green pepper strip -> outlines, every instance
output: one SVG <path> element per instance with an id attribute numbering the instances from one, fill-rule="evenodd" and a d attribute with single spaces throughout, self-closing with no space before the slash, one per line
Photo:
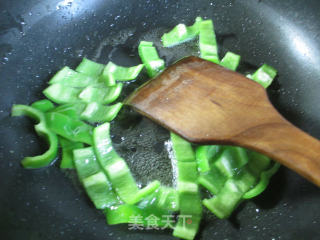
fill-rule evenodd
<path id="1" fill-rule="evenodd" d="M 146 68 L 148 73 L 149 77 L 153 78 L 154 77 L 164 70 L 165 66 L 165 64 L 164 60 L 159 58 L 159 56 L 155 47 L 154 47 L 152 42 L 142 41 L 141 41 L 138 47 L 139 56 L 140 56 L 142 62 Z"/>
<path id="2" fill-rule="evenodd" d="M 96 77 L 100 76 L 105 66 L 102 64 L 97 63 L 86 58 L 83 58 L 82 62 L 77 66 L 76 71 L 80 73 L 87 74 L 85 75 Z"/>
<path id="3" fill-rule="evenodd" d="M 251 150 L 247 150 L 247 152 L 249 159 L 248 165 L 247 165 L 251 172 L 257 176 L 258 177 L 260 176 L 261 172 L 266 170 L 271 167 L 271 162 L 272 162 L 270 158 L 262 154 Z"/>
<path id="4" fill-rule="evenodd" d="M 84 103 L 73 103 L 69 104 L 64 104 L 57 107 L 51 110 L 50 112 L 54 112 L 62 114 L 67 116 L 73 119 L 78 119 L 80 118 L 80 114 L 83 112 L 86 107 L 86 104 Z"/>
<path id="5" fill-rule="evenodd" d="M 74 168 L 73 151 L 73 150 L 77 149 L 82 148 L 84 147 L 83 143 L 75 142 L 70 141 L 61 137 L 59 139 L 60 144 L 62 148 L 62 155 L 60 164 L 60 168 L 65 168 L 72 169 Z"/>
<path id="6" fill-rule="evenodd" d="M 217 195 L 210 199 L 204 199 L 203 202 L 204 205 L 219 218 L 223 219 L 229 217 L 233 211 L 241 201 L 245 193 L 252 188 L 256 182 L 256 177 L 252 174 L 244 167 L 238 174 L 238 175 L 234 177 L 227 180 L 223 187 Z"/>
<path id="7" fill-rule="evenodd" d="M 54 102 L 59 104 L 72 103 L 80 102 L 80 100 L 78 96 L 82 90 L 82 88 L 79 88 L 67 86 L 60 83 L 56 83 L 51 85 L 44 90 L 43 93 L 47 98 Z"/>
<path id="8" fill-rule="evenodd" d="M 178 193 L 175 189 L 167 187 L 162 186 L 158 189 L 158 193 L 159 192 L 155 203 L 157 207 L 157 208 L 167 210 L 174 212 L 179 210 L 179 198 Z"/>
<path id="9" fill-rule="evenodd" d="M 215 63 L 219 63 L 218 49 L 216 41 L 216 37 L 215 35 L 214 28 L 212 20 L 206 20 L 200 22 L 200 27 L 199 25 L 200 30 L 199 34 L 199 38 L 200 56 L 204 59 Z"/>
<path id="10" fill-rule="evenodd" d="M 41 111 L 42 112 L 46 112 L 51 110 L 54 109 L 55 106 L 54 105 L 52 102 L 46 99 L 42 99 L 44 100 L 40 100 L 35 102 L 31 104 L 31 108 L 32 107 L 36 109 Z"/>
<path id="11" fill-rule="evenodd" d="M 220 172 L 217 168 L 213 166 L 210 170 L 210 171 L 204 173 L 200 173 L 200 175 L 198 179 L 198 183 L 200 184 L 208 190 L 213 194 L 218 194 L 223 187 L 226 181 L 227 181 L 227 177 Z"/>
<path id="12" fill-rule="evenodd" d="M 222 152 L 213 164 L 222 174 L 228 178 L 230 178 L 234 176 L 237 172 L 240 169 L 247 164 L 249 160 L 245 149 L 240 147 L 238 147 L 228 146 L 223 149 Z"/>
<path id="13" fill-rule="evenodd" d="M 101 78 L 106 84 L 106 85 L 111 86 L 115 84 L 115 81 L 127 81 L 135 79 L 139 74 L 145 65 L 141 64 L 131 67 L 125 67 L 119 66 L 111 62 L 109 62 L 104 69 Z"/>
<path id="14" fill-rule="evenodd" d="M 214 163 L 222 160 L 221 156 L 223 151 L 226 147 L 215 145 L 208 146 L 201 146 L 197 148 L 196 153 L 196 157 L 198 165 L 198 169 L 200 173 L 200 175 L 197 182 L 207 189 L 213 194 L 217 194 L 222 188 L 227 180 L 227 178 Z"/>
<path id="15" fill-rule="evenodd" d="M 117 115 L 123 105 L 122 103 L 118 103 L 111 106 L 105 106 L 96 102 L 90 102 L 92 103 L 88 103 L 85 109 L 81 114 L 80 118 L 91 123 L 98 123 L 109 122 L 113 120 Z"/>
<path id="16" fill-rule="evenodd" d="M 266 64 L 264 64 L 253 74 L 248 74 L 247 77 L 257 82 L 263 86 L 265 88 L 267 88 L 271 84 L 275 77 L 277 73 L 277 71 L 272 67 Z"/>
<path id="17" fill-rule="evenodd" d="M 237 68 L 240 62 L 241 56 L 231 52 L 227 52 L 223 58 L 220 63 L 220 65 L 231 70 L 235 71 Z"/>
<path id="18" fill-rule="evenodd" d="M 198 36 L 200 29 L 200 23 L 203 21 L 201 17 L 197 17 L 194 24 L 193 25 L 188 27 L 184 24 L 179 24 L 173 28 L 170 32 L 166 33 L 161 37 L 162 43 L 164 47 L 171 47 L 182 43 L 193 39 L 197 36 Z"/>
<path id="19" fill-rule="evenodd" d="M 194 239 L 195 236 L 198 230 L 201 219 L 202 214 L 202 210 L 201 201 L 198 184 L 196 182 L 198 175 L 197 170 L 197 166 L 195 154 L 190 143 L 175 134 L 171 133 L 171 138 L 173 150 L 175 156 L 177 160 L 178 172 L 178 183 L 179 203 L 180 213 L 178 222 L 174 229 L 173 236 L 186 239 Z"/>
<path id="20" fill-rule="evenodd" d="M 25 115 L 29 117 L 34 119 L 39 122 L 35 127 L 35 131 L 36 131 L 38 135 L 45 137 L 49 145 L 49 149 L 41 155 L 32 157 L 26 157 L 21 161 L 22 165 L 26 168 L 38 168 L 42 167 L 47 166 L 57 157 L 58 147 L 58 139 L 56 135 L 52 131 L 48 129 L 45 118 L 44 113 L 32 107 L 24 105 L 14 105 L 12 108 L 12 116 L 21 116 Z"/>
<path id="21" fill-rule="evenodd" d="M 53 78 L 49 81 L 49 84 L 61 84 L 65 86 L 74 87 L 85 87 L 98 81 L 97 77 L 90 76 L 85 74 L 79 73 L 73 70 L 66 66 L 56 73 Z"/>
<path id="22" fill-rule="evenodd" d="M 101 171 L 103 171 L 102 170 L 97 160 L 93 147 L 85 147 L 87 148 L 75 149 L 73 152 L 74 160 L 74 164 L 76 168 L 77 173 L 80 180 L 84 179 Z"/>
<path id="23" fill-rule="evenodd" d="M 167 222 L 163 221 L 163 216 L 167 216 L 178 210 L 178 196 L 176 191 L 172 188 L 165 187 L 161 186 L 154 192 L 148 196 L 143 199 L 136 205 L 132 205 L 126 204 L 118 206 L 105 210 L 106 217 L 107 219 L 107 223 L 111 225 L 125 223 L 129 223 L 140 224 L 143 226 L 150 227 L 149 220 L 152 220 L 153 226 L 151 227 L 165 227 Z M 140 217 L 140 222 L 137 222 L 138 218 L 136 217 Z"/>
<path id="24" fill-rule="evenodd" d="M 211 165 L 210 171 L 201 174 L 201 175 L 197 181 L 215 195 L 213 198 L 203 200 L 203 204 L 219 218 L 227 218 L 241 201 L 259 195 L 266 187 L 270 178 L 277 170 L 279 166 L 276 166 L 266 170 L 270 165 L 271 159 L 259 153 L 248 150 L 238 147 L 232 147 L 226 146 L 214 161 Z"/>
<path id="25" fill-rule="evenodd" d="M 104 123 L 94 129 L 93 134 L 94 148 L 99 162 L 109 179 L 113 187 L 121 199 L 125 202 L 129 204 L 134 204 L 140 201 L 144 197 L 155 191 L 159 187 L 160 183 L 156 180 L 140 191 L 126 163 L 116 152 L 113 148 L 112 143 L 110 137 L 110 123 Z"/>
<path id="26" fill-rule="evenodd" d="M 74 162 L 79 178 L 91 200 L 94 204 L 97 209 L 105 209 L 105 208 L 120 204 L 120 202 L 112 189 L 111 184 L 103 172 L 99 164 L 96 160 L 96 156 L 92 147 L 77 149 L 73 151 L 74 155 Z"/>
<path id="27" fill-rule="evenodd" d="M 92 144 L 92 133 L 93 127 L 79 120 L 74 119 L 66 115 L 56 112 L 50 112 L 46 114 L 46 118 L 48 126 L 52 131 L 61 136 L 71 141 L 78 142 L 86 143 L 90 145 Z"/>
<path id="28" fill-rule="evenodd" d="M 83 101 L 87 103 L 93 102 L 97 102 L 103 104 L 108 104 L 114 102 L 119 96 L 122 90 L 123 84 L 119 83 L 115 85 L 110 87 L 105 87 L 105 85 L 101 84 L 89 86 L 82 91 L 79 96 L 79 98 Z"/>
<path id="29" fill-rule="evenodd" d="M 202 173 L 206 172 L 210 170 L 210 165 L 213 160 L 213 159 L 217 154 L 219 152 L 220 146 L 216 145 L 202 145 L 204 146 L 199 146 L 196 150 L 196 158 L 198 166 L 198 171 Z"/>
<path id="30" fill-rule="evenodd" d="M 268 170 L 262 172 L 260 176 L 260 180 L 256 186 L 252 189 L 245 193 L 243 196 L 244 199 L 249 199 L 254 197 L 260 194 L 265 190 L 268 185 L 270 181 L 270 179 L 278 170 L 281 165 L 281 164 L 278 163 L 276 161 L 273 166 Z"/>

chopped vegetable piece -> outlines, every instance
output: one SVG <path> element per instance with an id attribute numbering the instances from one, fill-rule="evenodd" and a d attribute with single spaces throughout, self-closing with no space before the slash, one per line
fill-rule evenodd
<path id="1" fill-rule="evenodd" d="M 117 115 L 123 105 L 122 103 L 118 103 L 111 106 L 105 106 L 96 102 L 90 102 L 92 103 L 88 103 L 85 109 L 81 114 L 81 119 L 87 121 L 91 123 L 94 123 L 99 122 L 97 123 L 109 122 L 113 120 Z"/>
<path id="2" fill-rule="evenodd" d="M 44 114 L 39 110 L 29 106 L 23 105 L 13 105 L 12 110 L 12 116 L 27 116 L 39 122 L 35 126 L 35 130 L 38 135 L 45 137 L 48 143 L 49 148 L 46 152 L 41 155 L 36 156 L 32 157 L 26 157 L 22 160 L 21 164 L 26 168 L 38 168 L 47 166 L 57 157 L 58 145 L 58 139 L 56 135 L 51 130 L 47 128 L 46 120 Z"/>
<path id="3" fill-rule="evenodd" d="M 100 76 L 105 66 L 102 64 L 97 63 L 86 58 L 83 58 L 82 62 L 77 66 L 76 70 L 77 72 L 85 74 L 91 76 L 96 77 Z"/>
<path id="4" fill-rule="evenodd" d="M 241 56 L 231 52 L 227 52 L 225 56 L 223 58 L 220 63 L 220 65 L 231 70 L 235 71 L 237 68 L 240 62 Z"/>
<path id="5" fill-rule="evenodd" d="M 199 146 L 196 150 L 196 158 L 199 172 L 206 172 L 210 170 L 210 164 L 212 163 L 213 159 L 217 154 L 220 148 L 220 146 L 216 145 L 202 145 L 204 146 Z"/>
<path id="6" fill-rule="evenodd" d="M 161 186 L 157 190 L 145 197 L 136 205 L 132 205 L 126 204 L 113 207 L 105 210 L 105 212 L 108 224 L 114 224 L 127 223 L 138 224 L 142 226 L 148 227 L 168 227 L 164 217 L 168 216 L 172 216 L 172 221 L 173 219 L 172 212 L 177 210 L 177 204 L 178 198 L 176 191 L 171 188 Z M 154 225 L 150 226 L 151 220 Z M 138 222 L 137 220 L 142 220 Z"/>
<path id="7" fill-rule="evenodd" d="M 201 215 L 202 211 L 200 194 L 199 193 L 199 188 L 197 183 L 184 181 L 179 181 L 178 184 L 179 202 L 180 214 L 185 215 L 183 214 Z"/>
<path id="8" fill-rule="evenodd" d="M 256 183 L 256 179 L 247 169 L 243 169 L 235 178 L 228 179 L 224 186 L 217 195 L 210 199 L 204 199 L 203 202 L 204 205 L 219 218 L 223 219 L 229 217 L 233 211 L 241 201 L 244 194 L 246 192 Z"/>
<path id="9" fill-rule="evenodd" d="M 103 81 L 105 85 L 110 87 L 111 86 L 115 86 L 116 84 L 116 79 L 114 77 L 113 73 L 109 72 L 111 73 L 105 74 L 104 78 L 103 76 Z"/>
<path id="10" fill-rule="evenodd" d="M 83 185 L 88 195 L 94 204 L 97 209 L 103 209 L 119 204 L 119 201 L 114 193 L 113 193 L 111 185 L 106 176 L 103 172 L 99 172 L 86 178 L 82 180 Z"/>
<path id="11" fill-rule="evenodd" d="M 198 183 L 200 184 L 207 189 L 213 194 L 218 194 L 224 185 L 227 180 L 227 177 L 221 173 L 219 169 L 218 169 L 214 166 L 212 166 L 210 170 L 210 171 L 203 173 L 202 172 L 198 179 Z"/>
<path id="12" fill-rule="evenodd" d="M 86 88 L 80 93 L 79 98 L 83 101 L 87 103 L 93 102 L 97 102 L 103 104 L 108 104 L 114 102 L 119 96 L 122 90 L 123 84 L 119 83 L 115 85 L 110 87 L 105 87 L 104 84 L 93 85 Z"/>
<path id="13" fill-rule="evenodd" d="M 164 34 L 161 38 L 164 47 L 171 47 L 180 44 L 189 40 L 191 40 L 197 36 L 198 36 L 200 29 L 200 23 L 203 21 L 201 17 L 197 17 L 194 24 L 193 25 L 188 27 L 184 24 L 179 24 L 173 28 L 170 32 Z"/>
<path id="14" fill-rule="evenodd" d="M 142 64 L 136 65 L 138 66 L 129 67 L 125 67 L 119 66 L 111 62 L 109 62 L 104 69 L 102 74 L 101 79 L 107 83 L 109 86 L 114 80 L 118 81 L 127 81 L 135 79 L 141 71 L 143 69 L 144 65 Z M 110 76 L 112 76 L 111 78 L 115 79 L 113 80 L 110 80 Z"/>
<path id="15" fill-rule="evenodd" d="M 165 66 L 165 64 L 164 60 L 159 58 L 159 56 L 155 47 L 154 47 L 152 42 L 141 41 L 138 48 L 139 55 L 143 63 L 147 70 L 149 77 L 154 77 L 164 70 Z"/>
<path id="16" fill-rule="evenodd" d="M 145 193 L 149 193 L 149 191 L 154 191 L 158 186 L 157 181 L 150 184 L 144 189 L 140 190 L 139 189 L 125 161 L 117 154 L 113 148 L 112 143 L 110 137 L 110 123 L 104 123 L 94 129 L 93 134 L 94 148 L 99 162 L 101 166 L 107 175 L 111 182 L 112 186 L 121 199 L 125 202 L 129 204 L 134 204 L 141 200 L 145 195 Z"/>
<path id="17" fill-rule="evenodd" d="M 182 216 L 184 217 L 180 217 L 176 226 L 173 233 L 173 236 L 189 240 L 193 240 L 198 231 L 201 220 L 201 216 L 185 215 Z"/>
<path id="18" fill-rule="evenodd" d="M 205 20 L 200 22 L 200 27 L 199 25 L 200 30 L 199 34 L 199 38 L 200 56 L 204 59 L 215 63 L 219 63 L 218 51 L 214 29 L 213 23 L 212 20 Z"/>
<path id="19" fill-rule="evenodd" d="M 49 99 L 54 102 L 59 104 L 70 103 L 80 102 L 80 100 L 78 97 L 78 96 L 82 90 L 82 88 L 77 88 L 64 85 L 60 83 L 56 83 L 58 84 L 53 84 L 51 85 L 43 91 L 43 94 Z"/>
<path id="20" fill-rule="evenodd" d="M 72 169 L 74 168 L 73 151 L 73 150 L 77 149 L 82 148 L 84 147 L 83 143 L 75 142 L 70 141 L 61 137 L 59 139 L 60 144 L 62 148 L 62 158 L 60 164 L 60 168 L 67 168 Z"/>
<path id="21" fill-rule="evenodd" d="M 249 158 L 248 167 L 252 173 L 253 173 L 258 177 L 260 176 L 261 172 L 269 168 L 271 164 L 271 159 L 268 157 L 262 154 L 251 150 L 247 150 L 247 154 Z"/>
<path id="22" fill-rule="evenodd" d="M 92 144 L 92 133 L 93 127 L 81 121 L 74 119 L 71 118 L 66 115 L 55 112 L 51 112 L 46 114 L 46 118 L 48 126 L 52 131 L 61 136 L 71 141 L 86 143 L 90 145 Z"/>
<path id="23" fill-rule="evenodd" d="M 46 112 L 51 110 L 54 109 L 55 106 L 54 105 L 52 102 L 46 99 L 42 99 L 44 100 L 40 100 L 35 102 L 31 104 L 31 108 L 32 107 L 41 111 L 42 112 Z"/>
<path id="24" fill-rule="evenodd" d="M 195 159 L 195 155 L 193 150 L 191 144 L 183 139 L 179 136 L 175 134 L 171 133 L 171 137 L 172 145 L 174 146 L 173 149 L 175 156 L 176 157 L 178 161 L 185 162 L 189 162 L 189 161 L 193 162 Z"/>
<path id="25" fill-rule="evenodd" d="M 87 148 L 76 149 L 73 151 L 74 161 L 75 166 L 77 171 L 77 173 L 80 179 L 83 179 L 95 174 L 102 170 L 97 160 L 93 147 L 85 147 Z"/>
<path id="26" fill-rule="evenodd" d="M 109 181 L 103 172 L 99 164 L 96 160 L 96 156 L 92 147 L 91 147 L 74 150 L 74 161 L 75 165 L 79 178 L 82 183 L 87 193 L 97 209 L 102 209 L 116 205 L 120 204 L 120 202 L 112 189 L 111 185 Z"/>
<path id="27" fill-rule="evenodd" d="M 276 161 L 273 166 L 268 170 L 262 172 L 258 184 L 253 188 L 244 194 L 243 198 L 245 199 L 249 199 L 254 197 L 260 194 L 265 190 L 269 183 L 270 179 L 278 170 L 281 165 L 281 164 L 278 163 Z"/>
<path id="28" fill-rule="evenodd" d="M 222 218 L 227 218 L 236 207 L 237 205 L 241 200 L 243 193 L 239 191 L 239 190 L 235 184 L 234 185 L 233 179 L 229 179 L 218 195 L 210 199 L 205 199 L 203 200 L 203 204 L 213 213 L 219 218 L 224 219 Z"/>
<path id="29" fill-rule="evenodd" d="M 157 207 L 157 208 L 172 211 L 178 211 L 179 209 L 179 198 L 178 193 L 175 189 L 167 187 L 162 186 L 156 191 L 158 191 L 158 195 L 155 201 L 157 202 L 155 203 Z"/>
<path id="30" fill-rule="evenodd" d="M 64 104 L 57 107 L 50 111 L 50 112 L 54 112 L 66 115 L 71 118 L 74 119 L 79 119 L 80 117 L 80 115 L 84 110 L 86 106 L 86 104 L 84 103 L 73 103 L 69 104 Z"/>
<path id="31" fill-rule="evenodd" d="M 223 151 L 222 154 L 220 154 L 216 161 L 213 163 L 223 174 L 229 178 L 233 177 L 238 171 L 241 167 L 245 166 L 248 162 L 248 157 L 245 149 L 240 147 L 227 146 Z"/>
<path id="32" fill-rule="evenodd" d="M 160 186 L 160 182 L 156 180 L 150 183 L 145 187 L 142 189 L 140 189 L 130 202 L 133 204 L 136 203 L 140 202 L 142 199 L 156 191 Z"/>
<path id="33" fill-rule="evenodd" d="M 65 86 L 74 87 L 85 87 L 98 81 L 98 78 L 84 74 L 75 71 L 66 66 L 59 71 L 54 76 L 49 82 L 49 84 L 61 84 Z"/>
<path id="34" fill-rule="evenodd" d="M 197 164 L 196 162 L 188 162 L 178 161 L 177 164 L 178 170 L 179 168 L 178 181 L 183 181 L 196 182 L 198 177 Z"/>
<path id="35" fill-rule="evenodd" d="M 197 165 L 195 156 L 194 152 L 190 143 L 175 134 L 171 133 L 171 138 L 173 151 L 177 160 L 178 172 L 178 182 L 177 186 L 179 195 L 179 205 L 180 213 L 178 223 L 174 229 L 173 236 L 186 239 L 194 239 L 195 236 L 198 230 L 202 214 L 202 210 L 200 194 L 198 185 L 196 181 L 197 177 Z M 188 220 L 187 220 L 189 224 L 185 224 L 185 216 L 188 216 Z"/>
<path id="36" fill-rule="evenodd" d="M 265 88 L 266 88 L 271 84 L 277 73 L 277 71 L 272 67 L 266 64 L 264 64 L 251 76 L 249 76 L 251 79 L 257 82 L 263 86 Z"/>

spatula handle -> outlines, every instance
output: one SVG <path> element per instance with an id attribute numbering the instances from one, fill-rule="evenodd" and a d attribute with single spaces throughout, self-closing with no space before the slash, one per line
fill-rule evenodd
<path id="1" fill-rule="evenodd" d="M 233 138 L 233 143 L 239 145 L 261 152 L 298 173 L 317 185 L 320 186 L 320 141 L 312 137 L 294 126 L 279 115 L 279 121 L 271 122 L 268 124 L 259 125 L 244 131 Z"/>

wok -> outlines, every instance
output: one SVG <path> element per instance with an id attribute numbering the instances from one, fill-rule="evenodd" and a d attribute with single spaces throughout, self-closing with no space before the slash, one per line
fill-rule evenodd
<path id="1" fill-rule="evenodd" d="M 10 118 L 10 110 L 13 103 L 28 104 L 44 97 L 41 92 L 52 75 L 65 65 L 75 67 L 84 56 L 102 63 L 112 60 L 116 63 L 129 66 L 138 63 L 137 46 L 141 39 L 155 41 L 158 47 L 160 35 L 179 23 L 191 24 L 197 15 L 214 20 L 221 57 L 228 50 L 242 55 L 241 71 L 253 70 L 264 62 L 279 70 L 279 76 L 267 92 L 278 110 L 294 124 L 315 137 L 320 138 L 320 106 L 319 102 L 320 80 L 320 12 L 320 2 L 316 0 L 299 1 L 289 0 L 232 0 L 228 1 L 158 0 L 148 1 L 102 0 L 31 0 L 27 1 L 1 0 L 0 7 L 0 200 L 0 239 L 133 239 L 173 239 L 169 231 L 129 231 L 127 225 L 107 226 L 103 214 L 95 209 L 83 191 L 72 171 L 61 171 L 56 162 L 53 166 L 37 170 L 25 170 L 20 165 L 20 160 L 25 156 L 41 153 L 45 148 L 33 132 L 33 122 L 25 118 Z M 219 220 L 208 214 L 201 227 L 197 239 L 320 239 L 320 192 L 318 188 L 283 166 L 272 180 L 267 190 L 258 197 L 242 204 L 229 220 Z M 153 179 L 159 179 L 168 185 L 171 181 L 171 167 L 164 144 L 168 137 L 167 131 L 125 108 L 112 126 L 114 144 L 119 153 L 126 158 L 135 176 L 142 184 Z M 173 50 L 161 49 L 160 54 L 165 56 L 168 64 L 187 54 L 196 53 L 196 49 L 189 44 Z M 142 75 L 137 81 L 127 86 L 125 90 L 126 95 L 147 79 Z"/>

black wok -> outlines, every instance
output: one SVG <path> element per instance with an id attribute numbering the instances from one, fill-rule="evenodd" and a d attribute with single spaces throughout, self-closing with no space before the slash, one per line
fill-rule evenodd
<path id="1" fill-rule="evenodd" d="M 269 90 L 269 96 L 276 107 L 289 121 L 320 139 L 320 106 L 319 102 L 320 82 L 320 2 L 316 0 L 297 1 L 291 0 L 259 0 L 201 1 L 186 0 L 180 1 L 76 0 L 72 1 L 40 0 L 21 1 L 15 0 L 1 0 L 0 5 L 0 189 L 0 239 L 87 239 L 173 239 L 169 231 L 162 232 L 158 231 L 149 232 L 129 231 L 127 225 L 117 226 L 106 226 L 103 214 L 95 209 L 87 198 L 72 171 L 61 171 L 57 165 L 38 170 L 24 170 L 19 163 L 24 156 L 41 153 L 45 148 L 34 134 L 32 122 L 25 118 L 10 118 L 10 110 L 13 103 L 29 104 L 44 97 L 41 92 L 45 88 L 47 80 L 59 69 L 65 65 L 75 67 L 83 56 L 104 63 L 110 60 L 122 65 L 132 65 L 139 62 L 136 48 L 140 39 L 155 40 L 165 31 L 182 22 L 190 25 L 197 15 L 214 20 L 221 56 L 228 50 L 242 55 L 242 71 L 253 69 L 265 62 L 279 70 L 279 76 Z M 269 187 L 262 195 L 241 205 L 229 220 L 219 220 L 214 217 L 206 217 L 198 237 L 200 239 L 320 239 L 320 190 L 296 174 L 283 167 L 273 178 Z M 170 184 L 171 168 L 164 144 L 168 137 L 167 131 L 126 109 L 113 126 L 113 140 L 120 154 L 126 158 L 136 177 L 143 183 L 155 178 Z M 161 54 L 167 56 L 166 61 L 170 63 L 188 52 L 195 52 L 193 48 L 180 47 L 174 52 L 163 50 Z M 127 94 L 147 78 L 143 76 L 134 83 L 126 87 Z"/>

